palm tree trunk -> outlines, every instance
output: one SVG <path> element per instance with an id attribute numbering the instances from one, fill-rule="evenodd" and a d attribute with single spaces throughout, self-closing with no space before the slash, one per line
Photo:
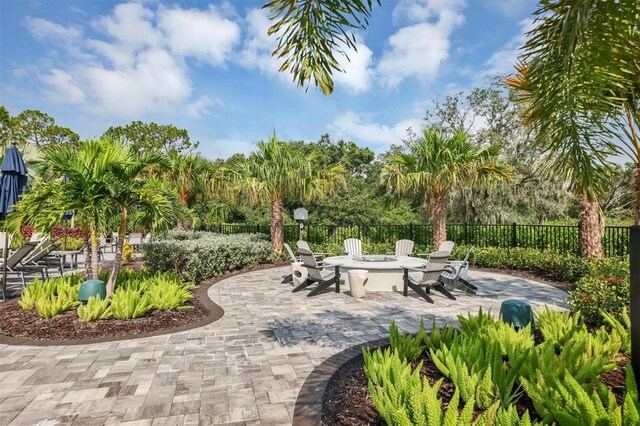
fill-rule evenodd
<path id="1" fill-rule="evenodd" d="M 92 258 L 90 246 L 91 244 L 89 236 L 89 231 L 83 226 L 82 232 L 83 248 L 83 252 L 85 260 L 84 259 L 85 271 L 85 276 L 93 278 Z"/>
<path id="2" fill-rule="evenodd" d="M 115 257 L 108 283 L 107 284 L 107 296 L 109 296 L 114 290 L 121 263 L 123 245 L 126 234 L 127 219 L 128 213 L 126 207 L 121 210 L 120 224 L 118 232 L 118 239 L 116 244 L 116 248 Z"/>
<path id="3" fill-rule="evenodd" d="M 91 240 L 91 262 L 90 260 L 91 268 L 91 279 L 99 279 L 99 268 L 98 261 L 99 257 L 98 250 L 99 241 L 97 233 L 97 229 L 92 228 L 91 231 L 90 242 Z"/>
<path id="4" fill-rule="evenodd" d="M 282 253 L 283 247 L 284 238 L 283 233 L 283 204 L 282 200 L 273 200 L 271 208 L 271 234 L 272 244 L 277 254 L 279 255 Z"/>
<path id="5" fill-rule="evenodd" d="M 441 243 L 446 240 L 446 218 L 445 193 L 435 193 L 433 199 L 433 205 L 432 209 L 433 219 L 433 243 L 435 250 L 439 247 Z"/>
<path id="6" fill-rule="evenodd" d="M 182 230 L 183 231 L 191 229 L 191 224 L 187 222 L 186 222 L 181 219 L 177 224 L 176 226 L 178 230 Z M 189 209 L 188 204 L 188 198 L 187 194 L 179 193 L 180 200 L 185 209 Z"/>
<path id="7" fill-rule="evenodd" d="M 579 243 L 581 256 L 595 258 L 604 256 L 602 240 L 604 229 L 604 219 L 601 213 L 600 205 L 598 201 L 590 201 L 581 196 L 578 201 L 580 206 L 579 222 L 580 226 L 580 234 Z"/>
<path id="8" fill-rule="evenodd" d="M 635 166 L 635 204 L 634 202 L 635 210 L 635 225 L 640 225 L 640 163 L 636 163 Z"/>

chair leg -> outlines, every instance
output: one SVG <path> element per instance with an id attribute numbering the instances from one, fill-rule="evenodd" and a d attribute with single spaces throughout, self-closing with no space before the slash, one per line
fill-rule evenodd
<path id="1" fill-rule="evenodd" d="M 281 283 L 292 283 L 293 281 L 293 276 L 294 275 L 290 274 L 283 278 L 283 279 Z"/>
<path id="2" fill-rule="evenodd" d="M 25 277 L 23 272 L 18 272 L 19 275 L 21 279 L 23 287 L 23 290 L 26 289 L 26 282 Z"/>
<path id="3" fill-rule="evenodd" d="M 428 302 L 430 303 L 434 303 L 433 299 L 430 297 L 424 289 L 415 283 L 410 279 L 406 280 L 405 284 Z"/>
<path id="4" fill-rule="evenodd" d="M 443 283 L 439 280 L 437 283 L 431 286 L 431 288 L 441 293 L 448 298 L 452 300 L 456 300 L 456 298 L 445 288 Z"/>
<path id="5" fill-rule="evenodd" d="M 307 287 L 312 283 L 314 282 L 313 280 L 309 279 L 307 279 L 292 290 L 292 292 L 297 292 L 302 290 Z"/>
<path id="6" fill-rule="evenodd" d="M 458 281 L 463 285 L 468 288 L 472 290 L 476 290 L 478 289 L 477 286 L 474 285 L 470 283 L 466 280 L 462 278 L 458 278 Z"/>
<path id="7" fill-rule="evenodd" d="M 337 277 L 332 277 L 331 279 L 322 281 L 318 284 L 316 288 L 312 290 L 308 295 L 307 293 L 307 297 L 311 297 L 316 295 L 322 292 L 332 285 L 336 284 L 336 286 L 340 286 L 339 285 L 339 281 L 335 281 Z M 337 287 L 337 288 L 339 292 L 339 287 Z"/>

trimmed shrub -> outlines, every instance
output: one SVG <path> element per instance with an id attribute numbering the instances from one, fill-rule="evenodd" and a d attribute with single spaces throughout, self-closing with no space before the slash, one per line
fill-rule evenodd
<path id="1" fill-rule="evenodd" d="M 185 280 L 198 283 L 206 279 L 216 277 L 226 272 L 272 262 L 274 258 L 274 254 L 271 244 L 266 236 L 259 234 L 222 235 L 205 232 L 179 232 L 173 231 L 166 238 L 143 245 L 142 249 L 147 267 L 155 271 L 172 271 Z"/>
<path id="2" fill-rule="evenodd" d="M 604 323 L 603 312 L 614 316 L 620 319 L 624 309 L 628 309 L 630 305 L 630 283 L 629 279 L 610 277 L 604 278 L 596 276 L 585 276 L 577 282 L 576 289 L 570 292 L 572 309 L 581 313 L 585 321 L 591 324 L 600 325 Z"/>
<path id="3" fill-rule="evenodd" d="M 112 315 L 110 307 L 110 299 L 104 299 L 104 300 L 99 297 L 95 297 L 91 296 L 87 301 L 86 305 L 80 305 L 77 311 L 79 318 L 85 321 L 92 321 L 110 318 Z"/>

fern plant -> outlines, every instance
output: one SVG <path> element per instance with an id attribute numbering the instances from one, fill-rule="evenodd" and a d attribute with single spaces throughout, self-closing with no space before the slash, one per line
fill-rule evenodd
<path id="1" fill-rule="evenodd" d="M 417 360 L 425 350 L 425 346 L 422 342 L 425 340 L 426 332 L 424 328 L 424 321 L 421 320 L 419 329 L 417 335 L 413 336 L 409 334 L 401 333 L 398 329 L 394 319 L 389 328 L 389 332 L 391 347 L 399 356 L 402 359 L 412 362 Z"/>
<path id="2" fill-rule="evenodd" d="M 367 377 L 370 394 L 373 402 L 381 416 L 389 426 L 409 426 L 418 425 L 433 426 L 467 424 L 471 424 L 474 406 L 473 401 L 469 401 L 461 412 L 458 412 L 459 393 L 457 389 L 445 413 L 442 410 L 442 399 L 437 396 L 442 379 L 431 386 L 426 379 L 421 381 L 420 372 L 422 361 L 412 372 L 411 365 L 396 352 L 389 349 L 383 351 L 379 349 L 372 354 L 366 347 L 363 351 L 365 363 L 365 373 Z"/>
<path id="3" fill-rule="evenodd" d="M 626 379 L 626 393 L 623 408 L 623 426 L 640 425 L 640 396 L 631 365 L 627 366 Z"/>
<path id="4" fill-rule="evenodd" d="M 616 335 L 620 338 L 621 344 L 620 351 L 628 355 L 631 355 L 631 319 L 627 307 L 624 307 L 619 319 L 615 316 L 607 312 L 601 311 L 602 316 L 611 329 L 611 333 Z"/>
<path id="5" fill-rule="evenodd" d="M 43 318 L 49 319 L 74 307 L 80 303 L 76 301 L 75 294 L 71 295 L 63 293 L 49 299 L 43 298 L 39 299 L 35 302 L 35 307 L 39 315 Z"/>
<path id="6" fill-rule="evenodd" d="M 463 315 L 458 315 L 457 318 L 461 326 L 460 328 L 463 333 L 470 334 L 483 331 L 490 326 L 492 326 L 496 321 L 494 317 L 491 313 L 491 308 L 484 314 L 482 307 L 480 307 L 477 315 L 472 315 L 468 313 L 467 317 L 461 316 Z"/>
<path id="7" fill-rule="evenodd" d="M 561 376 L 546 377 L 539 371 L 534 380 L 522 379 L 522 384 L 525 390 L 532 400 L 537 412 L 543 417 L 543 423 L 549 423 L 556 422 L 561 425 L 590 426 L 605 425 L 622 426 L 622 412 L 616 401 L 614 394 L 600 382 L 594 386 L 591 393 L 584 389 L 580 382 L 566 369 Z"/>
<path id="8" fill-rule="evenodd" d="M 160 310 L 181 310 L 192 309 L 194 306 L 185 306 L 183 305 L 193 297 L 189 289 L 193 287 L 192 285 L 182 285 L 171 282 L 167 284 L 150 286 L 145 295 L 149 297 L 154 308 Z"/>
<path id="9" fill-rule="evenodd" d="M 514 405 L 510 405 L 506 408 L 501 407 L 497 401 L 487 410 L 478 417 L 474 423 L 474 426 L 535 426 L 543 424 L 536 421 L 532 422 L 528 412 L 527 410 L 520 417 Z"/>
<path id="10" fill-rule="evenodd" d="M 151 299 L 149 296 L 138 291 L 120 288 L 115 290 L 111 297 L 111 311 L 114 318 L 119 319 L 132 319 L 144 316 L 153 307 Z"/>
<path id="11" fill-rule="evenodd" d="M 104 299 L 104 300 L 99 297 L 95 297 L 91 296 L 87 301 L 86 305 L 80 305 L 77 311 L 79 318 L 85 321 L 91 321 L 107 319 L 112 316 L 110 305 L 110 299 Z"/>
<path id="12" fill-rule="evenodd" d="M 569 311 L 561 312 L 555 309 L 552 309 L 545 305 L 543 308 L 539 308 L 535 310 L 536 324 L 540 330 L 546 342 L 553 342 L 557 349 L 563 347 L 577 332 L 586 330 L 579 312 L 572 315 Z"/>
<path id="13" fill-rule="evenodd" d="M 485 331 L 491 340 L 498 342 L 501 348 L 502 355 L 512 359 L 519 357 L 519 355 L 534 347 L 534 339 L 531 330 L 530 324 L 517 330 L 513 325 L 500 320 L 495 322 L 492 326 L 488 326 Z"/>
<path id="14" fill-rule="evenodd" d="M 450 345 L 456 335 L 457 335 L 458 331 L 453 325 L 449 324 L 442 327 L 437 327 L 435 317 L 432 317 L 432 322 L 431 333 L 424 333 L 424 344 L 427 349 L 435 350 L 440 349 L 445 345 Z"/>
<path id="15" fill-rule="evenodd" d="M 36 277 L 33 283 L 24 290 L 18 303 L 21 308 L 27 310 L 35 309 L 36 301 L 43 299 L 52 299 L 55 295 L 57 284 L 54 280 L 47 280 L 42 282 Z"/>

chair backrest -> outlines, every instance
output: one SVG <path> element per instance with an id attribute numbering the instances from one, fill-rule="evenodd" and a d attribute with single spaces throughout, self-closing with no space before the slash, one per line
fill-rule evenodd
<path id="1" fill-rule="evenodd" d="M 99 246 L 101 247 L 105 247 L 107 245 L 106 238 L 104 235 L 105 234 L 100 234 L 99 239 Z"/>
<path id="2" fill-rule="evenodd" d="M 305 250 L 312 252 L 312 251 L 309 245 L 306 241 L 302 240 L 300 240 L 296 242 L 298 249 L 302 249 Z"/>
<path id="3" fill-rule="evenodd" d="M 303 249 L 299 249 L 298 252 L 303 263 L 303 266 L 307 267 L 308 272 L 311 279 L 322 282 L 323 278 L 318 269 L 314 269 L 318 266 L 314 255 L 311 251 Z"/>
<path id="4" fill-rule="evenodd" d="M 30 242 L 38 242 L 42 241 L 45 237 L 45 235 L 37 232 L 32 232 L 30 239 Z"/>
<path id="5" fill-rule="evenodd" d="M 426 266 L 422 269 L 424 269 L 423 275 L 421 280 L 421 284 L 433 282 L 437 281 L 442 273 L 451 254 L 450 252 L 446 251 L 438 251 L 430 254 Z"/>
<path id="6" fill-rule="evenodd" d="M 112 239 L 113 239 L 117 240 L 118 238 L 118 234 L 119 236 L 118 232 L 112 232 Z"/>
<path id="7" fill-rule="evenodd" d="M 465 261 L 465 264 L 468 264 L 468 260 L 469 260 L 471 254 L 472 254 L 474 247 L 472 246 L 468 251 L 465 256 L 463 260 L 464 263 Z"/>
<path id="8" fill-rule="evenodd" d="M 130 244 L 137 245 L 142 244 L 142 234 L 140 233 L 130 233 L 129 238 L 129 242 Z"/>
<path id="9" fill-rule="evenodd" d="M 58 244 L 56 240 L 47 239 L 46 244 L 42 244 L 33 250 L 25 260 L 28 262 L 36 263 L 40 261 L 49 254 L 57 248 Z"/>
<path id="10" fill-rule="evenodd" d="M 6 265 L 10 269 L 14 268 L 17 264 L 21 262 L 26 256 L 34 250 L 37 245 L 37 242 L 26 242 L 10 255 L 7 259 Z"/>
<path id="11" fill-rule="evenodd" d="M 396 243 L 395 250 L 395 255 L 398 256 L 408 256 L 412 254 L 413 254 L 414 241 L 406 239 L 402 240 L 398 240 Z"/>
<path id="12" fill-rule="evenodd" d="M 441 243 L 438 249 L 438 251 L 443 251 L 452 252 L 455 245 L 456 244 L 452 241 L 451 241 L 448 240 Z"/>
<path id="13" fill-rule="evenodd" d="M 286 250 L 290 257 L 293 262 L 294 262 L 297 260 L 296 257 L 293 252 L 290 246 L 286 243 L 284 243 L 285 250 Z"/>
<path id="14" fill-rule="evenodd" d="M 344 242 L 345 251 L 346 251 L 348 255 L 353 256 L 361 256 L 362 254 L 362 241 L 359 239 L 351 238 L 349 239 L 345 239 Z"/>

